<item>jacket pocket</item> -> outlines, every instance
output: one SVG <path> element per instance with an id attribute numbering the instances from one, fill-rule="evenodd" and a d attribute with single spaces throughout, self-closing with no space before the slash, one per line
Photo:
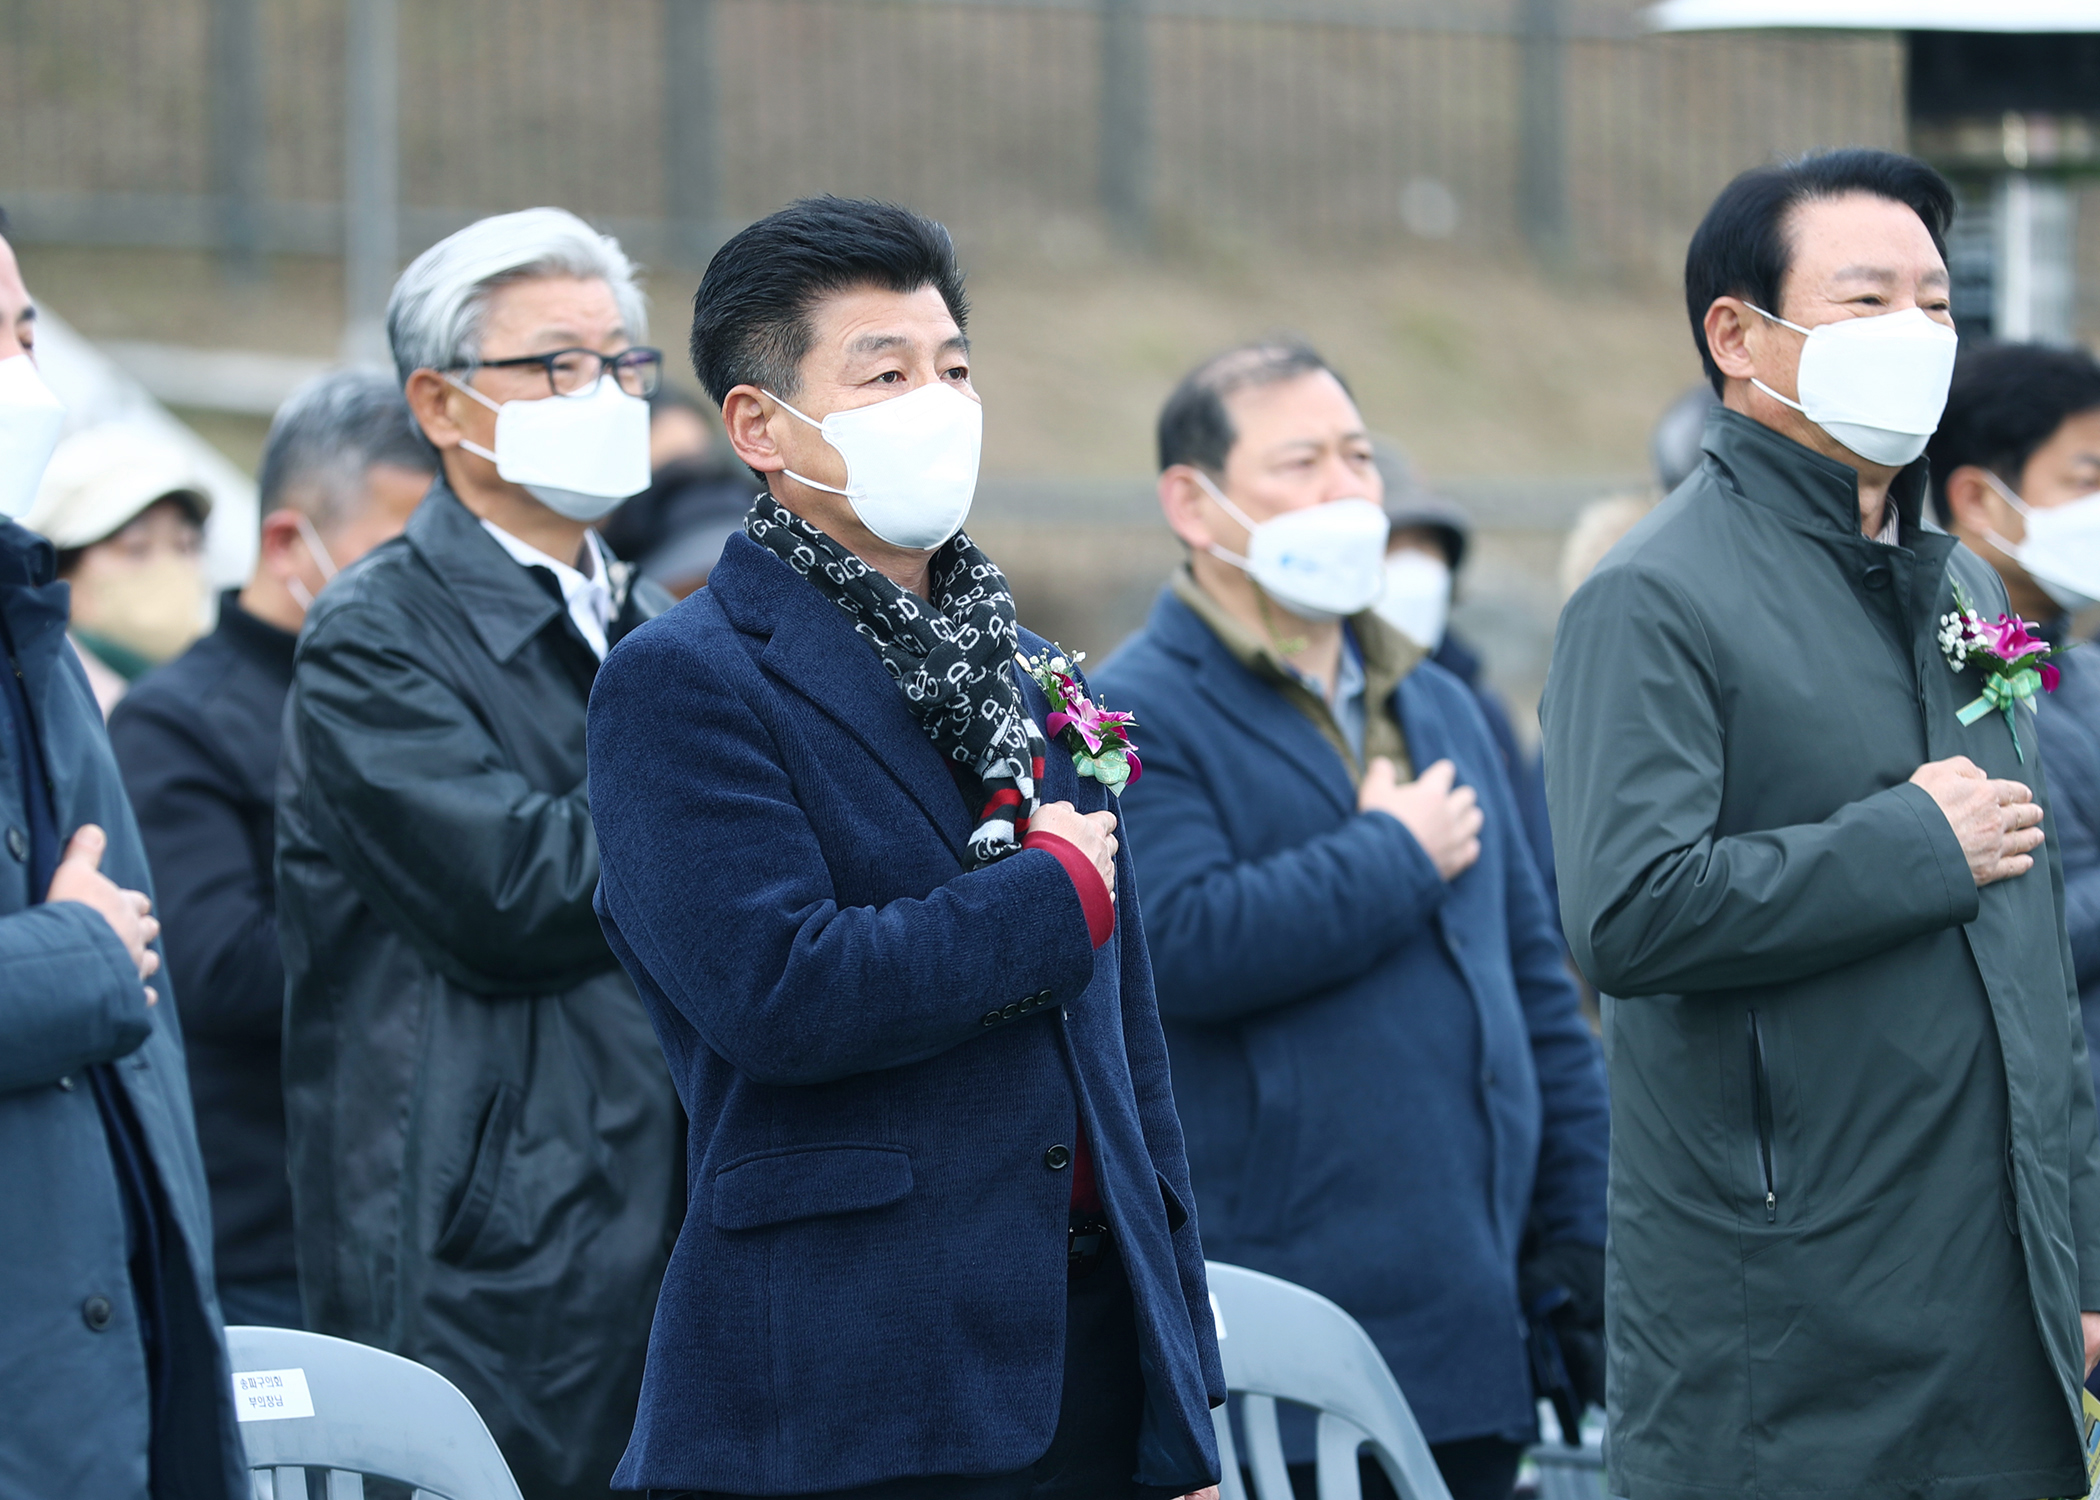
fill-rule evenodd
<path id="1" fill-rule="evenodd" d="M 723 1230 L 744 1230 L 816 1217 L 864 1211 L 896 1202 L 913 1190 L 910 1154 L 901 1147 L 846 1143 L 792 1147 L 737 1160 L 716 1173 L 713 1184 L 712 1223 Z"/>
<path id="2" fill-rule="evenodd" d="M 1776 1222 L 1777 1205 L 1773 1155 L 1773 1118 L 1770 1083 L 1762 1032 L 1757 1011 L 1747 1012 L 1747 1034 L 1750 1069 L 1753 1120 L 1757 1143 L 1758 1165 L 1767 1223 Z"/>
<path id="3" fill-rule="evenodd" d="M 441 1260 L 456 1264 L 463 1262 L 488 1220 L 495 1201 L 520 1101 L 519 1092 L 508 1084 L 499 1084 L 483 1117 L 467 1178 L 459 1199 L 440 1234 L 432 1252 Z"/>
<path id="4" fill-rule="evenodd" d="M 1163 1202 L 1170 1234 L 1177 1232 L 1189 1220 L 1189 1213 L 1164 1176 L 1156 1172 L 1155 1174 Z"/>

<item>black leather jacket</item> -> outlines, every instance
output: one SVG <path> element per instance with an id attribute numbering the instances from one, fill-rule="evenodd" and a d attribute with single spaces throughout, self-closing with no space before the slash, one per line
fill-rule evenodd
<path id="1" fill-rule="evenodd" d="M 285 1100 L 302 1292 L 314 1328 L 385 1347 L 435 1367 L 463 1388 L 489 1423 L 528 1498 L 604 1495 L 631 1426 L 656 1292 L 683 1206 L 682 1120 L 648 1016 L 607 946 L 591 904 L 600 866 L 585 790 L 585 706 L 598 662 L 571 622 L 552 574 L 514 562 L 439 479 L 402 534 L 344 571 L 319 601 L 301 638 L 287 714 L 278 811 L 279 918 L 287 973 Z M 620 567 L 614 639 L 670 602 Z"/>

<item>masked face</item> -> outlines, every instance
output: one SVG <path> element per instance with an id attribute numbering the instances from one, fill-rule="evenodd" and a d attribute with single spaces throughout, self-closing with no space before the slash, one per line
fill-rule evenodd
<path id="1" fill-rule="evenodd" d="M 597 521 L 650 483 L 648 402 L 627 394 L 614 378 L 602 377 L 587 392 L 497 403 L 473 387 L 447 375 L 454 387 L 497 413 L 494 450 L 462 439 L 461 447 L 496 464 L 499 476 L 524 488 L 555 513 L 579 522 Z"/>
<path id="2" fill-rule="evenodd" d="M 1387 555 L 1384 587 L 1373 608 L 1384 621 L 1433 652 L 1440 644 L 1447 625 L 1453 585 L 1452 572 L 1443 559 L 1409 546 Z"/>
<path id="3" fill-rule="evenodd" d="M 927 550 L 941 546 L 960 529 L 973 501 L 981 457 L 982 406 L 946 383 L 931 383 L 899 397 L 831 413 L 818 422 L 770 392 L 765 393 L 789 413 L 816 429 L 845 460 L 848 481 L 843 489 L 826 485 L 790 470 L 784 472 L 806 486 L 846 497 L 860 523 L 883 541 L 900 548 Z"/>
<path id="4" fill-rule="evenodd" d="M 1959 341 L 1954 331 L 1917 307 L 1877 316 L 1845 317 L 1807 329 L 1747 303 L 1767 320 L 1806 336 L 1797 371 L 1798 401 L 1780 395 L 1759 379 L 1750 382 L 1770 397 L 1798 411 L 1850 451 L 1872 463 L 1894 467 L 1908 465 L 1922 454 L 1944 411 Z"/>
<path id="5" fill-rule="evenodd" d="M 1383 586 L 1389 523 L 1380 507 L 1366 498 L 1346 498 L 1284 512 L 1264 522 L 1254 522 L 1207 477 L 1198 470 L 1195 477 L 1212 498 L 1250 532 L 1245 557 L 1212 543 L 1210 554 L 1247 572 L 1271 599 L 1295 616 L 1310 623 L 1327 623 L 1359 612 L 1373 604 Z"/>
<path id="6" fill-rule="evenodd" d="M 1993 530 L 1986 533 L 1993 545 L 2016 562 L 2059 607 L 2072 612 L 2100 602 L 2100 491 L 2047 507 L 2030 506 L 1988 469 L 1983 471 L 1987 481 L 2025 520 L 2025 535 L 2019 543 L 2010 542 Z"/>
<path id="7" fill-rule="evenodd" d="M 66 410 L 44 383 L 33 360 L 25 352 L 0 361 L 0 516 L 15 520 L 28 512 L 61 433 Z"/>
<path id="8" fill-rule="evenodd" d="M 201 532 L 174 501 L 161 501 L 112 537 L 85 549 L 70 573 L 72 627 L 110 665 L 128 677 L 174 657 L 205 631 L 208 593 L 201 548 Z"/>

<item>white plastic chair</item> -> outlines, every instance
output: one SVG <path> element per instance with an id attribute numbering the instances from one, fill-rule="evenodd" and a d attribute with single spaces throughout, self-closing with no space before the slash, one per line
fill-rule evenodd
<path id="1" fill-rule="evenodd" d="M 1366 1331 L 1336 1304 L 1301 1286 L 1241 1267 L 1209 1262 L 1207 1272 L 1226 1384 L 1239 1403 L 1256 1500 L 1293 1500 L 1277 1419 L 1276 1400 L 1290 1401 L 1317 1409 L 1316 1448 L 1318 1500 L 1362 1500 L 1357 1451 L 1367 1447 L 1402 1500 L 1450 1500 L 1448 1491 L 1400 1389 Z M 1221 1500 L 1246 1500 L 1227 1407 L 1213 1411 L 1222 1467 Z"/>
<path id="2" fill-rule="evenodd" d="M 382 1350 L 324 1335 L 273 1327 L 235 1326 L 226 1328 L 235 1395 L 256 1500 L 307 1500 L 306 1468 L 325 1470 L 327 1500 L 363 1500 L 365 1475 L 414 1487 L 419 1500 L 521 1500 L 518 1488 L 481 1416 L 458 1388 L 432 1369 Z"/>
<path id="3" fill-rule="evenodd" d="M 1555 1441 L 1534 1446 L 1527 1455 L 1536 1468 L 1539 1500 L 1607 1500 L 1604 1454 L 1600 1446 L 1588 1445 L 1573 1449 Z"/>

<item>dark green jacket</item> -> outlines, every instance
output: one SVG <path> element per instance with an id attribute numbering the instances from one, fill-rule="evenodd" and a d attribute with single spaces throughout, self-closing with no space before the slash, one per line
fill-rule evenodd
<path id="1" fill-rule="evenodd" d="M 1988 617 L 2006 607 L 1996 574 L 1946 536 L 1920 529 L 1923 463 L 1899 477 L 1900 546 L 1860 536 L 1854 472 L 1723 408 L 1708 419 L 1703 467 L 1616 547 L 1564 613 L 1542 710 L 1564 925 L 1578 964 L 1610 1001 L 1605 1038 L 1614 1105 L 1608 1276 L 1613 1493 L 1636 1500 L 1725 1495 L 2028 1497 L 2084 1494 L 2077 1398 L 2083 1362 L 2078 1310 L 2100 1308 L 2100 1157 L 2053 833 L 2030 873 L 1978 890 L 1945 816 L 1908 778 L 1920 763 L 1959 755 L 2042 792 L 2032 715 L 2017 716 L 2022 759 L 1998 713 L 1963 728 L 1955 711 L 1978 692 L 1978 671 L 1951 672 L 1935 639 L 1958 577 Z"/>

